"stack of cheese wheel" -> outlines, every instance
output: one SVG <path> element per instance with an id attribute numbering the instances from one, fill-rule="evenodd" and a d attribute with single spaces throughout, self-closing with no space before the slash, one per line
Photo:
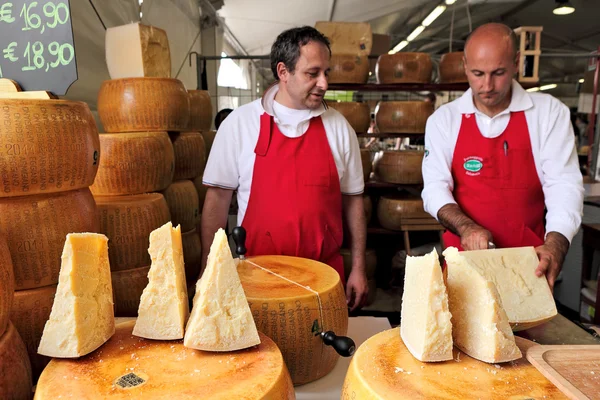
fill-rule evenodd
<path id="1" fill-rule="evenodd" d="M 426 101 L 382 101 L 377 104 L 375 111 L 375 119 L 379 132 L 386 133 L 424 134 L 427 120 L 434 111 L 433 103 Z"/>
<path id="2" fill-rule="evenodd" d="M 464 52 L 453 52 L 442 55 L 439 66 L 440 83 L 463 83 L 468 81 L 465 73 L 463 61 Z"/>
<path id="3" fill-rule="evenodd" d="M 433 65 L 429 54 L 422 53 L 399 52 L 394 54 L 383 54 L 378 58 L 376 66 L 376 72 L 377 82 L 381 84 L 408 83 L 429 83 L 431 79 Z"/>
<path id="4" fill-rule="evenodd" d="M 424 155 L 424 151 L 403 150 L 399 151 L 381 151 L 375 156 L 374 165 L 375 176 L 377 180 L 389 183 L 398 184 L 419 184 L 423 183 L 422 172 L 422 163 Z"/>
<path id="5" fill-rule="evenodd" d="M 424 210 L 422 198 L 415 196 L 397 194 L 399 195 L 393 195 L 381 196 L 378 203 L 377 212 L 378 219 L 381 226 L 387 229 L 400 231 L 404 220 L 417 218 L 422 219 L 434 219 Z"/>
<path id="6" fill-rule="evenodd" d="M 25 343 L 32 367 L 34 382 L 49 359 L 38 355 L 37 350 L 45 322 L 49 317 L 58 281 L 63 246 L 66 235 L 72 232 L 97 232 L 98 228 L 95 202 L 89 189 L 97 173 L 100 151 L 98 133 L 92 113 L 86 103 L 52 99 L 33 99 L 19 98 L 17 92 L 13 98 L 0 98 L 0 107 L 3 122 L 0 127 L 0 147 L 2 151 L 0 164 L 0 234 L 6 238 L 14 269 L 15 294 L 10 319 Z"/>
<path id="7" fill-rule="evenodd" d="M 370 108 L 367 103 L 355 102 L 338 102 L 332 101 L 327 103 L 328 106 L 338 111 L 344 116 L 356 133 L 366 133 L 370 125 Z"/>
<path id="8" fill-rule="evenodd" d="M 377 287 L 376 280 L 377 256 L 374 249 L 366 249 L 366 274 L 369 291 L 366 306 L 371 305 L 375 300 Z M 344 263 L 344 268 L 346 279 L 349 277 L 352 267 L 352 260 L 351 249 L 343 248 L 339 251 L 342 255 Z"/>
<path id="9" fill-rule="evenodd" d="M 298 385 L 314 381 L 326 375 L 334 368 L 339 356 L 333 348 L 324 344 L 318 333 L 332 331 L 337 335 L 346 336 L 348 324 L 348 314 L 344 289 L 338 274 L 333 268 L 319 262 L 302 258 L 282 256 L 259 256 L 246 259 L 238 263 L 238 272 L 258 330 L 272 339 L 280 348 L 294 384 Z"/>

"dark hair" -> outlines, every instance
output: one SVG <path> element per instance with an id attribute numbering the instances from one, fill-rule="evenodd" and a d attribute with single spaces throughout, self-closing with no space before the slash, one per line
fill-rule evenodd
<path id="1" fill-rule="evenodd" d="M 230 108 L 226 108 L 221 110 L 216 114 L 214 122 L 215 124 L 215 129 L 218 130 L 218 129 L 221 124 L 225 119 L 233 110 Z"/>
<path id="2" fill-rule="evenodd" d="M 289 29 L 279 34 L 272 46 L 270 55 L 271 69 L 276 80 L 279 80 L 277 69 L 278 63 L 283 62 L 289 72 L 293 73 L 297 62 L 300 56 L 300 51 L 301 47 L 306 45 L 312 41 L 324 44 L 331 55 L 330 43 L 328 39 L 320 32 L 314 28 L 309 26 L 301 26 L 303 27 Z"/>

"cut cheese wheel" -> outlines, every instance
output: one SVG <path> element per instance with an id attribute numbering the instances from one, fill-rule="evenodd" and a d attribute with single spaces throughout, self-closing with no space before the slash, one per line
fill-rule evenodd
<path id="1" fill-rule="evenodd" d="M 473 267 L 470 263 L 462 262 L 457 249 L 449 246 L 443 253 L 448 265 L 448 276 L 447 280 L 449 304 L 452 317 L 452 333 L 455 345 L 465 353 L 474 358 L 489 363 L 507 362 L 521 358 L 522 354 L 517 346 L 505 311 L 502 305 L 502 301 L 494 281 L 487 277 L 479 268 Z"/>
<path id="2" fill-rule="evenodd" d="M 394 54 L 383 54 L 378 57 L 375 71 L 376 71 L 377 82 L 381 84 L 398 83 L 430 83 L 432 72 L 432 62 L 428 53 L 421 53 L 399 52 Z"/>
<path id="3" fill-rule="evenodd" d="M 168 207 L 163 195 L 159 193 L 146 194 L 127 196 L 96 196 L 96 200 L 100 222 L 99 232 L 107 236 L 110 242 L 109 255 L 111 270 L 116 271 L 141 267 L 150 265 L 151 261 L 147 251 L 149 244 L 149 236 L 152 231 L 170 221 L 170 215 Z"/>
<path id="4" fill-rule="evenodd" d="M 110 27 L 106 30 L 105 41 L 106 61 L 110 77 L 114 79 L 137 77 L 154 77 L 171 78 L 171 60 L 169 44 L 166 32 L 159 28 L 138 23 L 132 23 L 125 25 Z"/>
<path id="5" fill-rule="evenodd" d="M 186 277 L 187 281 L 196 283 L 199 277 L 201 264 L 202 250 L 200 234 L 195 229 L 188 232 L 183 233 L 182 236 Z"/>
<path id="6" fill-rule="evenodd" d="M 355 102 L 340 102 L 332 101 L 327 103 L 328 107 L 335 109 L 344 116 L 356 133 L 367 133 L 371 121 L 370 114 L 370 108 L 367 103 Z"/>
<path id="7" fill-rule="evenodd" d="M 16 290 L 20 290 L 57 284 L 60 267 L 60 257 L 66 235 L 71 232 L 97 232 L 98 226 L 95 201 L 88 188 L 74 191 L 50 194 L 9 198 L 0 198 L 0 234 L 4 235 L 8 243 L 14 268 L 15 284 Z"/>
<path id="8" fill-rule="evenodd" d="M 367 56 L 361 56 L 350 54 L 332 54 L 330 61 L 330 70 L 328 80 L 328 84 L 347 83 L 363 84 L 368 81 L 369 73 L 369 64 Z"/>
<path id="9" fill-rule="evenodd" d="M 209 353 L 184 347 L 181 341 L 159 341 L 144 339 L 132 335 L 134 320 L 117 325 L 115 334 L 102 348 L 80 360 L 54 359 L 43 373 L 37 385 L 35 400 L 54 400 L 67 393 L 77 399 L 149 399 L 174 398 L 224 400 L 237 399 L 260 400 L 272 399 L 291 400 L 295 399 L 294 389 L 280 352 L 275 343 L 262 334 L 260 346 L 240 351 L 224 353 Z"/>
<path id="10" fill-rule="evenodd" d="M 113 271 L 111 275 L 115 307 L 115 316 L 120 317 L 135 317 L 137 316 L 141 298 L 143 291 L 148 284 L 148 274 L 151 267 L 141 267 L 119 271 Z"/>
<path id="11" fill-rule="evenodd" d="M 468 81 L 465 72 L 463 61 L 464 52 L 452 52 L 442 55 L 439 66 L 440 80 L 441 83 L 463 83 Z"/>
<path id="12" fill-rule="evenodd" d="M 371 53 L 373 42 L 373 35 L 371 25 L 366 22 L 343 22 L 319 21 L 315 23 L 315 28 L 328 38 L 330 42 L 330 48 L 333 55 L 340 54 L 355 54 L 367 56 Z"/>
<path id="13" fill-rule="evenodd" d="M 196 226 L 200 219 L 199 201 L 197 192 L 193 182 L 189 180 L 175 181 L 162 192 L 169 207 L 172 222 L 174 226 L 181 225 L 181 230 L 185 232 L 195 229 Z"/>
<path id="14" fill-rule="evenodd" d="M 377 214 L 380 225 L 386 229 L 395 230 L 402 230 L 402 225 L 408 220 L 417 218 L 434 222 L 434 218 L 424 211 L 422 199 L 416 196 L 402 195 L 389 195 L 380 197 L 378 203 Z"/>
<path id="15" fill-rule="evenodd" d="M 377 179 L 386 182 L 398 184 L 419 184 L 423 182 L 422 172 L 421 168 L 424 155 L 423 151 L 402 150 L 404 151 L 382 151 L 377 154 L 374 161 L 374 170 Z"/>
<path id="16" fill-rule="evenodd" d="M 274 340 L 281 350 L 295 385 L 312 382 L 326 375 L 334 368 L 339 356 L 332 347 L 326 346 L 316 333 L 328 331 L 332 331 L 337 335 L 346 336 L 348 324 L 348 312 L 344 290 L 338 274 L 333 268 L 319 262 L 302 258 L 282 256 L 257 256 L 238 263 L 238 272 L 258 329 Z"/>
<path id="17" fill-rule="evenodd" d="M 418 257 L 407 256 L 401 312 L 401 327 L 400 331 L 402 340 L 413 356 L 420 361 L 433 362 L 452 360 L 453 356 L 452 327 L 451 316 L 448 306 L 448 297 L 437 251 L 434 249 L 431 253 Z"/>
<path id="18" fill-rule="evenodd" d="M 208 351 L 233 351 L 248 348 L 260 344 L 260 339 L 232 256 L 227 237 L 223 229 L 219 229 L 216 233 L 208 257 L 207 266 L 196 286 L 196 293 L 194 297 L 192 311 L 185 331 L 184 346 L 191 348 Z"/>
<path id="19" fill-rule="evenodd" d="M 363 199 L 366 220 L 367 225 L 370 221 L 372 216 L 372 207 L 373 209 L 372 201 L 370 196 L 365 195 L 364 194 Z"/>
<path id="20" fill-rule="evenodd" d="M 44 368 L 50 360 L 50 358 L 39 354 L 37 352 L 45 325 L 50 316 L 55 295 L 58 287 L 54 285 L 35 289 L 16 291 L 14 295 L 13 309 L 11 315 L 11 320 L 17 329 L 25 344 L 28 352 L 33 374 L 33 380 L 36 381 Z"/>
<path id="21" fill-rule="evenodd" d="M 372 170 L 373 165 L 372 162 L 372 154 L 370 150 L 368 149 L 361 149 L 361 158 L 363 173 L 363 177 L 365 182 L 369 181 Z"/>
<path id="22" fill-rule="evenodd" d="M 26 400 L 31 398 L 32 390 L 32 371 L 25 344 L 14 326 L 9 322 L 6 332 L 0 336 L 0 398 L 5 399 Z"/>
<path id="23" fill-rule="evenodd" d="M 176 79 L 160 78 L 123 78 L 125 79 L 107 80 L 102 83 L 98 97 L 98 113 L 105 130 L 111 133 L 116 132 L 172 131 L 188 131 L 189 114 L 190 110 L 188 94 L 182 82 Z"/>
<path id="24" fill-rule="evenodd" d="M 379 132 L 384 133 L 396 133 L 419 134 L 424 133 L 427 120 L 434 110 L 433 103 L 424 101 L 382 101 L 377 104 L 375 111 L 375 119 Z"/>
<path id="25" fill-rule="evenodd" d="M 209 187 L 202 184 L 202 176 L 199 176 L 193 180 L 193 182 L 195 186 L 198 193 L 199 203 L 199 209 L 201 215 L 203 213 L 202 212 L 207 191 L 208 191 Z"/>
<path id="26" fill-rule="evenodd" d="M 88 105 L 83 102 L 60 100 L 34 100 L 0 99 L 0 114 L 3 122 L 0 126 L 0 197 L 8 197 L 61 192 L 88 187 L 93 183 L 98 167 L 100 148 L 96 124 Z"/>
<path id="27" fill-rule="evenodd" d="M 374 279 L 377 266 L 377 257 L 376 253 L 374 249 L 365 249 L 366 267 L 366 276 L 368 280 Z M 344 264 L 344 270 L 346 278 L 350 275 L 351 270 L 352 266 L 352 262 L 351 249 L 343 248 L 339 250 L 342 255 Z"/>
<path id="28" fill-rule="evenodd" d="M 148 132 L 144 133 L 110 134 L 101 134 L 100 139 L 102 155 L 98 172 L 94 182 L 90 189 L 94 195 L 117 195 L 138 194 L 163 190 L 172 182 L 175 164 L 173 146 L 166 132 Z"/>
<path id="29" fill-rule="evenodd" d="M 48 356 L 63 358 L 76 358 L 90 353 L 106 342 L 115 332 L 113 295 L 108 254 L 108 238 L 102 234 L 90 233 L 74 233 L 68 235 L 65 241 L 59 282 L 50 317 L 46 323 L 37 353 Z"/>
<path id="30" fill-rule="evenodd" d="M 173 180 L 192 179 L 203 174 L 206 162 L 206 147 L 204 138 L 200 132 L 185 132 L 183 133 L 174 133 L 170 135 L 173 144 L 175 164 L 175 170 Z"/>
<path id="31" fill-rule="evenodd" d="M 204 130 L 200 132 L 203 136 L 205 141 L 206 147 L 206 154 L 207 160 L 210 153 L 211 148 L 215 138 L 217 131 L 211 130 Z"/>
<path id="32" fill-rule="evenodd" d="M 500 295 L 503 308 L 514 331 L 528 329 L 546 322 L 558 314 L 556 305 L 545 277 L 537 277 L 534 272 L 540 262 L 533 246 L 532 247 L 513 248 L 455 252 L 449 252 L 446 260 L 450 266 L 460 263 L 466 264 L 477 271 L 489 281 L 493 282 Z"/>
<path id="33" fill-rule="evenodd" d="M 15 287 L 14 278 L 13 266 L 8 245 L 4 237 L 0 235 L 0 336 L 5 332 L 9 319 L 12 308 Z"/>
<path id="34" fill-rule="evenodd" d="M 213 112 L 210 95 L 208 91 L 204 90 L 188 90 L 190 105 L 190 116 L 188 129 L 192 131 L 199 131 L 210 130 L 213 120 L 212 114 Z"/>
<path id="35" fill-rule="evenodd" d="M 152 259 L 152 264 L 148 276 L 149 282 L 141 297 L 137 320 L 133 331 L 134 335 L 150 339 L 165 340 L 181 339 L 184 335 L 184 329 L 189 315 L 188 300 L 180 226 L 173 228 L 172 223 L 168 223 L 153 231 L 150 236 L 150 246 L 148 250 Z"/>

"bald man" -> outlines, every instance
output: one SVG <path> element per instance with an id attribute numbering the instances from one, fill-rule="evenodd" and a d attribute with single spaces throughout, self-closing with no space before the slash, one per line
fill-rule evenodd
<path id="1" fill-rule="evenodd" d="M 568 108 L 554 97 L 539 92 L 528 93 L 513 78 L 518 71 L 517 38 L 510 28 L 501 24 L 486 24 L 472 32 L 465 45 L 464 66 L 470 88 L 461 98 L 440 107 L 429 119 L 426 128 L 426 151 L 423 166 L 424 188 L 422 195 L 426 211 L 436 218 L 447 229 L 443 237 L 444 247 L 454 246 L 465 250 L 534 246 L 540 261 L 535 273 L 540 277 L 545 275 L 552 289 L 573 237 L 579 228 L 583 207 L 583 185 L 573 138 L 573 132 Z"/>

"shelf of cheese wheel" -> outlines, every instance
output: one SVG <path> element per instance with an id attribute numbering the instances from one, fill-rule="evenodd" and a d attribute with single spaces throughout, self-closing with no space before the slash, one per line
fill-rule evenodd
<path id="1" fill-rule="evenodd" d="M 0 286 L 0 336 L 5 332 L 10 318 L 13 302 L 14 292 L 15 288 L 13 266 L 9 249 L 5 238 L 0 234 L 0 282 L 3 282 Z"/>
<path id="2" fill-rule="evenodd" d="M 374 249 L 366 249 L 365 253 L 366 257 L 366 272 L 367 282 L 369 289 L 367 300 L 365 305 L 370 305 L 374 302 L 376 297 L 377 285 L 375 273 L 377 266 L 377 257 Z M 349 277 L 352 266 L 351 250 L 346 248 L 339 249 L 344 261 L 344 269 L 346 280 Z"/>
<path id="3" fill-rule="evenodd" d="M 213 120 L 213 111 L 209 92 L 205 90 L 188 90 L 190 106 L 190 117 L 188 127 L 189 131 L 207 131 L 211 128 Z"/>
<path id="4" fill-rule="evenodd" d="M 420 101 L 382 101 L 377 104 L 375 111 L 375 122 L 380 133 L 395 133 L 420 134 L 425 132 L 426 122 L 433 112 L 434 108 L 432 102 Z"/>
<path id="5" fill-rule="evenodd" d="M 173 181 L 188 179 L 193 179 L 202 175 L 205 167 L 207 154 L 205 141 L 203 135 L 199 132 L 183 132 L 181 133 L 172 133 L 169 135 L 172 142 L 174 154 L 174 172 Z"/>
<path id="6" fill-rule="evenodd" d="M 363 177 L 366 183 L 369 179 L 372 171 L 373 166 L 372 161 L 372 152 L 368 149 L 360 149 L 361 153 L 361 158 L 363 173 Z"/>
<path id="7" fill-rule="evenodd" d="M 395 230 L 403 230 L 402 227 L 405 223 L 413 221 L 416 219 L 423 220 L 423 223 L 432 222 L 436 220 L 428 214 L 424 209 L 423 205 L 423 201 L 420 197 L 407 195 L 392 195 L 380 196 L 378 203 L 377 213 L 379 224 L 386 229 Z"/>
<path id="8" fill-rule="evenodd" d="M 134 133 L 100 134 L 101 155 L 98 172 L 94 182 L 90 189 L 94 195 L 132 195 L 163 190 L 171 184 L 174 173 L 174 151 L 169 135 L 165 132 L 144 132 L 142 133 Z"/>
<path id="9" fill-rule="evenodd" d="M 443 54 L 440 61 L 439 67 L 440 83 L 462 83 L 468 81 L 465 73 L 463 61 L 464 52 L 452 52 Z"/>
<path id="10" fill-rule="evenodd" d="M 344 116 L 356 133 L 366 133 L 370 125 L 370 108 L 367 103 L 355 102 L 340 102 L 333 101 L 327 102 L 327 106 L 336 110 Z"/>
<path id="11" fill-rule="evenodd" d="M 200 234 L 196 229 L 193 229 L 182 233 L 182 237 L 184 256 L 186 275 L 188 282 L 196 282 L 199 276 L 202 253 L 202 248 Z"/>
<path id="12" fill-rule="evenodd" d="M 9 399 L 26 400 L 31 398 L 32 388 L 32 380 L 31 367 L 26 349 L 22 339 L 13 324 L 9 322 L 6 330 L 0 337 L 0 398 L 5 399 Z"/>
<path id="13" fill-rule="evenodd" d="M 403 150 L 399 151 L 380 151 L 375 157 L 373 164 L 375 176 L 380 181 L 397 184 L 421 184 L 423 181 L 421 168 L 424 155 L 424 151 Z"/>
<path id="14" fill-rule="evenodd" d="M 165 198 L 169 208 L 172 224 L 181 226 L 182 231 L 186 232 L 195 229 L 200 220 L 199 200 L 197 192 L 193 182 L 189 180 L 183 180 L 174 182 L 161 192 Z"/>
<path id="15" fill-rule="evenodd" d="M 332 54 L 330 61 L 330 70 L 327 83 L 332 84 L 346 83 L 363 84 L 368 81 L 370 67 L 367 56 L 363 56 L 352 54 Z"/>
<path id="16" fill-rule="evenodd" d="M 394 54 L 383 54 L 379 56 L 376 66 L 376 74 L 377 82 L 381 84 L 400 83 L 429 83 L 431 79 L 433 65 L 429 54 L 422 53 L 399 52 Z"/>
<path id="17" fill-rule="evenodd" d="M 140 303 L 140 299 L 144 289 L 148 283 L 148 274 L 150 266 L 130 269 L 119 271 L 112 271 L 111 276 L 114 300 L 115 308 L 115 316 L 120 317 L 136 317 L 138 314 L 138 310 Z"/>

